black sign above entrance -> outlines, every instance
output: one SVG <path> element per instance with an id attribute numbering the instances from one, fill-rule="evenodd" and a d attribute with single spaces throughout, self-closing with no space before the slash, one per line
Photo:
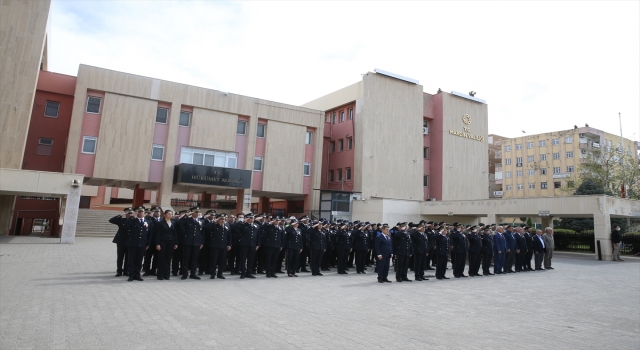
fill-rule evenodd
<path id="1" fill-rule="evenodd" d="M 173 184 L 198 185 L 212 186 L 234 188 L 241 188 L 245 189 L 250 188 L 251 180 L 251 170 L 246 170 L 199 165 L 189 164 L 183 163 L 175 166 Z"/>

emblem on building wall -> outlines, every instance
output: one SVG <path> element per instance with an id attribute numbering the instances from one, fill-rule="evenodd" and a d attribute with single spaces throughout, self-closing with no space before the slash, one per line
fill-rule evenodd
<path id="1" fill-rule="evenodd" d="M 471 124 L 472 120 L 469 114 L 464 114 L 462 118 L 464 124 L 467 125 Z"/>

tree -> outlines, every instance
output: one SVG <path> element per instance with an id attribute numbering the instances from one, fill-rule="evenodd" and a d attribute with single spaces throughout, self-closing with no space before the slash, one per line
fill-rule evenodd
<path id="1" fill-rule="evenodd" d="M 607 194 L 603 186 L 595 181 L 594 179 L 590 178 L 585 178 L 576 189 L 573 194 L 576 195 L 590 195 Z"/>

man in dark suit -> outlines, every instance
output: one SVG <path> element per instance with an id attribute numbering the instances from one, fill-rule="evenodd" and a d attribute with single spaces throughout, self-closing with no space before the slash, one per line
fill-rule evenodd
<path id="1" fill-rule="evenodd" d="M 284 238 L 277 226 L 277 218 L 270 216 L 267 223 L 262 226 L 261 233 L 261 247 L 264 251 L 265 257 L 266 278 L 277 278 L 276 271 L 276 266 L 278 257 L 283 245 L 283 240 Z"/>
<path id="2" fill-rule="evenodd" d="M 490 229 L 486 228 L 485 229 L 482 235 L 482 263 L 483 275 L 485 276 L 494 275 L 490 271 L 490 267 L 493 256 L 493 237 Z"/>
<path id="3" fill-rule="evenodd" d="M 471 233 L 467 236 L 469 243 L 469 270 L 468 275 L 473 277 L 476 276 L 481 276 L 479 272 L 481 260 L 482 244 L 482 238 L 478 234 L 478 226 L 471 226 Z M 485 225 L 480 224 L 482 228 Z"/>
<path id="4" fill-rule="evenodd" d="M 183 231 L 182 230 L 182 224 L 191 214 L 186 210 L 181 210 L 174 219 L 176 223 L 176 231 L 178 235 L 178 242 L 177 240 L 178 248 L 174 252 L 172 259 L 172 274 L 175 276 L 182 271 L 183 247 L 181 243 Z"/>
<path id="5" fill-rule="evenodd" d="M 436 269 L 436 278 L 441 280 L 444 279 L 450 279 L 445 276 L 448 262 L 448 256 L 450 248 L 449 243 L 449 238 L 445 226 L 440 226 L 440 231 L 436 238 L 435 255 L 437 256 Z"/>
<path id="6" fill-rule="evenodd" d="M 497 226 L 496 231 L 493 238 L 494 268 L 494 274 L 503 274 L 504 272 L 502 271 L 505 258 L 506 243 L 505 239 L 503 235 L 504 230 L 502 226 Z"/>
<path id="7" fill-rule="evenodd" d="M 144 274 L 141 276 L 155 276 L 157 269 L 157 252 L 155 244 L 151 244 L 149 248 L 145 252 L 143 263 L 143 268 Z M 156 231 L 156 226 L 162 218 L 162 208 L 155 206 L 151 208 L 152 215 L 147 217 L 148 221 L 151 226 L 150 235 L 151 233 L 150 242 L 155 242 L 154 236 Z"/>
<path id="8" fill-rule="evenodd" d="M 200 250 L 198 260 L 198 275 L 209 274 L 210 260 L 210 251 L 205 244 L 203 249 Z M 212 224 L 216 222 L 215 215 L 216 217 L 216 210 L 208 210 L 205 214 L 201 221 L 202 223 L 202 228 L 204 240 L 205 242 L 209 236 L 213 233 L 209 229 L 213 227 Z"/>
<path id="9" fill-rule="evenodd" d="M 389 226 L 386 224 L 382 224 L 381 230 L 382 234 L 376 237 L 375 242 L 375 250 L 377 254 L 376 260 L 378 275 L 378 282 L 382 283 L 386 282 L 391 283 L 388 277 L 390 261 L 394 253 L 393 246 L 389 232 Z"/>
<path id="10" fill-rule="evenodd" d="M 515 256 L 516 244 L 515 238 L 513 234 L 513 226 L 507 225 L 506 229 L 503 235 L 505 239 L 506 248 L 504 268 L 504 273 L 514 273 L 513 267 L 514 261 Z"/>
<path id="11" fill-rule="evenodd" d="M 241 234 L 241 228 L 240 224 L 244 222 L 244 213 L 237 213 L 237 220 L 229 224 L 230 228 L 230 233 L 232 237 L 232 247 L 229 253 L 228 265 L 230 271 L 230 275 L 240 275 L 240 250 L 239 241 Z"/>
<path id="12" fill-rule="evenodd" d="M 128 228 L 126 225 L 127 219 L 133 215 L 133 211 L 132 208 L 124 208 L 124 214 L 115 216 L 109 220 L 109 222 L 118 226 L 118 230 L 112 242 L 117 245 L 117 273 L 114 277 L 119 277 L 123 275 L 123 274 L 128 276 L 127 253 L 127 245 Z"/>
<path id="13" fill-rule="evenodd" d="M 229 227 L 225 225 L 225 215 L 219 214 L 214 222 L 206 223 L 204 228 L 207 233 L 204 244 L 209 252 L 208 256 L 209 260 L 208 267 L 208 271 L 211 280 L 217 276 L 220 279 L 226 279 L 223 275 L 226 257 L 226 253 L 231 250 L 232 240 Z"/>
<path id="14" fill-rule="evenodd" d="M 294 218 L 292 218 L 290 224 L 286 229 L 287 260 L 286 264 L 288 277 L 297 277 L 296 273 L 298 268 L 298 265 L 300 261 L 300 253 L 302 252 L 302 248 L 303 240 L 301 231 L 298 227 L 298 221 Z"/>
<path id="15" fill-rule="evenodd" d="M 177 247 L 178 234 L 176 228 L 176 223 L 173 219 L 173 211 L 167 210 L 162 219 L 154 224 L 153 244 L 157 251 L 155 258 L 157 261 L 157 280 L 170 280 L 170 273 L 171 261 L 174 251 Z"/>
<path id="16" fill-rule="evenodd" d="M 312 225 L 312 228 L 308 230 L 309 232 L 310 265 L 312 274 L 314 276 L 323 276 L 320 270 L 322 256 L 326 250 L 326 241 L 325 234 L 320 227 L 325 223 L 317 222 Z"/>
<path id="17" fill-rule="evenodd" d="M 393 236 L 394 250 L 396 257 L 396 262 L 398 266 L 396 268 L 396 282 L 412 282 L 407 276 L 409 265 L 409 260 L 413 253 L 413 247 L 410 235 L 406 230 L 407 228 L 407 222 L 399 223 L 398 228 Z"/>
<path id="18" fill-rule="evenodd" d="M 355 252 L 355 256 L 356 270 L 358 274 L 362 274 L 366 273 L 364 269 L 365 269 L 365 255 L 369 248 L 368 237 L 368 233 L 366 230 L 366 226 L 365 226 L 353 231 L 353 239 L 352 237 L 353 245 L 353 249 Z"/>
<path id="19" fill-rule="evenodd" d="M 536 230 L 536 234 L 533 239 L 533 247 L 535 258 L 535 271 L 544 271 L 541 265 L 543 261 L 545 249 L 545 244 L 543 239 L 541 230 Z"/>
<path id="20" fill-rule="evenodd" d="M 458 278 L 463 277 L 467 277 L 467 275 L 464 275 L 464 269 L 466 261 L 466 254 L 467 250 L 466 245 L 466 237 L 460 232 L 461 226 L 458 222 L 453 224 L 454 229 L 451 235 L 451 245 L 452 253 L 455 257 L 455 259 L 452 259 L 454 265 L 453 268 L 454 277 Z"/>
<path id="21" fill-rule="evenodd" d="M 523 271 L 534 271 L 531 267 L 531 262 L 533 255 L 533 239 L 534 233 L 531 232 L 532 228 L 530 227 L 526 227 L 524 236 L 526 243 L 527 247 L 527 251 L 524 257 L 523 267 Z"/>
<path id="22" fill-rule="evenodd" d="M 414 230 L 410 230 L 410 235 L 412 240 L 412 244 L 414 249 L 414 275 L 416 281 L 429 280 L 424 277 L 424 273 L 426 266 L 426 262 L 428 250 L 428 240 L 426 235 L 424 231 L 424 227 L 421 223 L 417 225 L 413 225 Z"/>
<path id="23" fill-rule="evenodd" d="M 145 251 L 150 246 L 150 232 L 152 223 L 145 218 L 145 208 L 141 206 L 136 208 L 136 217 L 129 217 L 126 224 L 129 232 L 127 239 L 129 277 L 128 281 L 138 280 L 139 281 L 143 281 L 140 275 L 140 272 L 142 268 L 142 261 Z"/>
<path id="24" fill-rule="evenodd" d="M 202 221 L 198 218 L 200 211 L 199 207 L 189 208 L 192 214 L 191 217 L 183 219 L 182 224 L 182 228 L 181 243 L 183 247 L 182 275 L 181 279 L 184 280 L 188 278 L 200 280 L 200 278 L 197 274 L 198 255 L 203 246 L 204 240 L 202 225 Z M 187 274 L 191 271 L 190 275 Z"/>
<path id="25" fill-rule="evenodd" d="M 254 223 L 254 216 L 251 212 L 245 215 L 245 221 L 237 223 L 235 226 L 240 233 L 238 244 L 240 248 L 240 260 L 239 267 L 241 279 L 249 278 L 254 279 L 255 277 L 252 272 L 256 252 L 259 248 L 261 243 L 261 238 L 258 234 L 258 225 Z"/>
<path id="26" fill-rule="evenodd" d="M 310 236 L 309 238 L 310 228 L 308 224 L 309 216 L 305 215 L 299 218 L 299 225 L 298 227 L 302 233 L 303 246 L 303 250 L 300 254 L 300 258 L 299 269 L 300 270 L 296 272 L 311 272 L 306 269 L 307 261 L 310 257 L 309 244 Z"/>
<path id="27" fill-rule="evenodd" d="M 426 223 L 427 227 L 426 227 L 425 231 L 428 241 L 428 248 L 427 261 L 426 270 L 435 270 L 434 266 L 436 265 L 436 258 L 435 253 L 436 239 L 438 232 L 434 228 L 434 222 L 430 221 Z"/>
<path id="28" fill-rule="evenodd" d="M 516 241 L 516 252 L 515 250 L 516 255 L 515 270 L 517 272 L 523 272 L 524 258 L 527 252 L 527 246 L 525 238 L 523 233 L 524 229 L 520 227 L 516 229 L 515 237 Z"/>
<path id="29" fill-rule="evenodd" d="M 347 224 L 343 222 L 336 233 L 336 243 L 335 248 L 337 252 L 337 270 L 338 274 L 349 274 L 346 271 L 346 267 L 349 254 L 352 248 L 352 236 Z"/>

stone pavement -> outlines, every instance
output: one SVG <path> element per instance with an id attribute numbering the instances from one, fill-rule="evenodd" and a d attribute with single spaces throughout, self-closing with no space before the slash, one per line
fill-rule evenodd
<path id="1" fill-rule="evenodd" d="M 107 238 L 78 237 L 74 245 L 46 244 L 58 240 L 45 238 L 0 237 L 0 349 L 202 349 L 206 348 L 241 349 L 285 348 L 370 349 L 374 348 L 415 349 L 640 349 L 640 265 L 636 262 L 600 262 L 577 258 L 569 254 L 558 254 L 552 271 L 422 282 L 378 284 L 372 268 L 364 275 L 327 273 L 322 278 L 303 273 L 297 278 L 268 279 L 261 276 L 254 280 L 231 278 L 224 280 L 179 280 L 161 281 L 147 277 L 144 282 L 126 282 L 126 277 L 115 278 L 116 246 Z"/>

